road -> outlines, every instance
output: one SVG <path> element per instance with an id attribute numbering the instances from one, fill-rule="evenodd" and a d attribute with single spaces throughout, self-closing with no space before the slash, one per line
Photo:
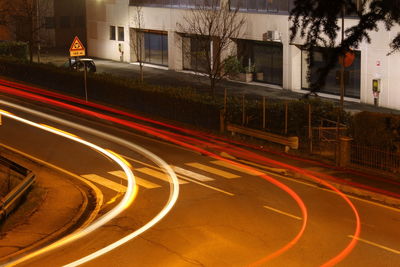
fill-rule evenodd
<path id="1" fill-rule="evenodd" d="M 124 127 L 96 118 L 59 108 L 52 108 L 26 100 L 11 100 L 28 107 L 115 136 L 149 150 L 173 167 L 181 179 L 179 199 L 176 204 L 163 220 L 136 238 L 89 262 L 84 266 L 311 266 L 335 263 L 339 266 L 398 266 L 400 261 L 400 213 L 397 209 L 350 197 L 355 210 L 339 195 L 322 187 L 269 171 L 270 167 L 250 162 L 246 164 L 257 169 L 258 173 L 217 158 L 202 154 Z M 164 207 L 170 196 L 171 185 L 159 165 L 121 144 L 2 105 L 1 108 L 30 120 L 46 124 L 67 131 L 93 143 L 122 155 L 133 167 L 133 173 L 138 178 L 139 192 L 132 205 L 108 223 L 79 240 L 26 262 L 20 266 L 59 266 L 70 263 L 94 252 L 120 239 L 145 225 Z M 120 177 L 121 168 L 102 154 L 79 144 L 4 117 L 1 129 L 0 142 L 83 177 L 93 182 L 104 193 L 104 204 L 98 216 L 111 210 L 122 198 L 121 190 L 126 190 L 126 180 Z M 360 236 L 353 240 L 357 232 L 357 214 L 360 219 Z M 278 187 L 279 183 L 288 188 L 287 192 Z M 289 192 L 294 192 L 299 198 L 298 202 Z M 353 249 L 348 247 L 351 242 L 356 245 Z M 306 209 L 306 214 L 301 208 L 301 202 Z M 234 161 L 244 163 L 240 158 Z M 259 172 L 268 175 L 268 179 Z"/>

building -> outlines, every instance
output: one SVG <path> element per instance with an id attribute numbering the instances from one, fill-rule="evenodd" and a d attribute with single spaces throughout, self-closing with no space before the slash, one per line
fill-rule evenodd
<path id="1" fill-rule="evenodd" d="M 192 52 L 199 48 L 198 43 L 189 36 L 179 31 L 178 24 L 183 22 L 185 16 L 193 6 L 207 0 L 140 0 L 143 17 L 143 26 L 139 30 L 134 19 L 135 13 L 134 0 L 86 0 L 87 32 L 88 51 L 91 56 L 135 63 L 136 59 L 131 46 L 136 42 L 135 33 L 139 32 L 144 35 L 144 41 L 143 48 L 145 55 L 144 61 L 151 64 L 160 65 L 173 70 L 179 71 L 197 69 L 195 58 L 186 59 L 183 47 L 188 44 Z M 306 57 L 306 52 L 301 49 L 302 41 L 297 39 L 291 44 L 289 39 L 290 33 L 289 10 L 293 4 L 293 0 L 231 0 L 229 5 L 233 8 L 240 5 L 240 11 L 246 18 L 245 33 L 235 41 L 235 49 L 243 64 L 254 66 L 254 78 L 258 82 L 293 91 L 306 93 L 309 86 L 306 79 L 307 70 Z M 380 31 L 371 33 L 372 44 L 363 43 L 358 47 L 354 49 L 354 59 L 349 67 L 345 71 L 345 100 L 374 104 L 374 96 L 372 88 L 373 80 L 378 78 L 380 87 L 379 106 L 396 109 L 400 109 L 400 93 L 396 85 L 400 83 L 400 77 L 397 73 L 396 65 L 400 64 L 400 55 L 396 54 L 388 56 L 390 40 L 392 33 L 384 30 L 383 25 Z M 339 72 L 340 66 L 338 62 L 336 69 L 332 71 L 328 77 L 326 86 L 321 91 L 320 95 L 333 98 L 339 98 Z M 319 48 L 314 56 L 317 65 L 323 63 L 325 55 L 330 51 L 325 48 Z M 348 16 L 345 20 L 345 28 L 357 22 L 354 17 Z"/>
<path id="2" fill-rule="evenodd" d="M 7 14 L 0 19 L 0 40 L 5 40 L 28 41 L 34 40 L 36 47 L 39 38 L 41 47 L 50 47 L 69 48 L 75 36 L 79 36 L 82 42 L 86 44 L 86 35 L 85 0 L 32 0 L 26 1 L 15 2 Z"/>

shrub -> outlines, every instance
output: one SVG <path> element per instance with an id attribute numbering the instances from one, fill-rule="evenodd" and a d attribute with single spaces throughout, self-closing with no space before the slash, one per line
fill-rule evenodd
<path id="1" fill-rule="evenodd" d="M 5 41 L 1 41 L 0 44 L 0 55 L 3 56 L 7 56 L 14 57 L 21 60 L 26 60 L 27 58 L 28 52 L 28 48 L 27 43 L 23 42 Z"/>

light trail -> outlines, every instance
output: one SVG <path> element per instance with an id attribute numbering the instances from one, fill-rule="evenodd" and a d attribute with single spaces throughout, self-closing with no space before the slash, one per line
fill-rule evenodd
<path id="1" fill-rule="evenodd" d="M 119 204 L 112 210 L 81 231 L 69 235 L 50 245 L 18 259 L 6 264 L 6 266 L 13 266 L 20 263 L 73 241 L 78 239 L 90 233 L 106 223 L 122 212 L 128 206 L 132 203 L 137 193 L 135 180 L 132 172 L 129 167 L 118 157 L 114 153 L 110 153 L 109 151 L 94 144 L 84 140 L 77 136 L 64 131 L 59 130 L 53 127 L 48 127 L 47 125 L 39 124 L 4 111 L 0 110 L 0 114 L 11 119 L 54 134 L 58 135 L 89 147 L 105 155 L 118 164 L 123 170 L 128 179 L 127 191 Z"/>
<path id="2" fill-rule="evenodd" d="M 160 158 L 151 152 L 139 146 L 127 141 L 111 135 L 68 121 L 37 111 L 32 110 L 28 108 L 1 100 L 0 99 L 0 104 L 8 106 L 36 116 L 88 133 L 112 141 L 128 148 L 150 159 L 164 170 L 168 174 L 171 179 L 170 186 L 171 188 L 169 198 L 166 205 L 162 209 L 153 219 L 137 230 L 118 241 L 90 255 L 69 264 L 69 266 L 76 266 L 102 255 L 132 239 L 155 225 L 169 213 L 177 201 L 179 194 L 179 181 L 175 174 L 168 164 Z M 108 153 L 123 163 L 127 162 L 119 156 L 114 155 L 106 150 L 104 151 Z M 124 203 L 122 201 L 116 206 L 125 209 Z M 81 231 L 86 234 L 90 233 L 86 230 L 93 225 L 93 224 Z M 128 190 L 123 199 L 127 198 Z M 94 224 L 107 215 L 107 214 L 100 218 Z M 56 243 L 60 242 L 64 239 L 62 239 Z M 57 247 L 52 247 L 53 249 Z"/>
<path id="3" fill-rule="evenodd" d="M 304 233 L 308 219 L 308 215 L 306 207 L 304 203 L 297 193 L 287 186 L 272 177 L 258 171 L 253 168 L 225 158 L 196 146 L 177 139 L 175 133 L 171 138 L 171 133 L 167 131 L 157 129 L 147 126 L 117 118 L 93 111 L 88 110 L 68 104 L 55 100 L 33 94 L 2 86 L 0 86 L 0 89 L 7 92 L 7 93 L 42 102 L 90 116 L 117 123 L 128 127 L 154 136 L 187 148 L 218 160 L 224 161 L 228 163 L 247 170 L 254 173 L 265 180 L 276 186 L 285 192 L 297 203 L 302 215 L 302 223 L 299 231 L 293 239 L 291 240 L 284 246 L 272 253 L 262 261 L 267 261 L 280 255 L 295 245 Z"/>

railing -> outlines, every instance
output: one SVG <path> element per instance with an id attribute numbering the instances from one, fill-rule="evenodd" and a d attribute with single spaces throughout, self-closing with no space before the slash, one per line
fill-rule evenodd
<path id="1" fill-rule="evenodd" d="M 391 172 L 400 172 L 400 153 L 394 153 L 387 151 L 383 151 L 376 148 L 352 144 L 351 147 L 351 163 L 362 166 Z"/>
<path id="2" fill-rule="evenodd" d="M 35 176 L 32 172 L 25 168 L 5 158 L 0 156 L 0 164 L 26 177 L 16 186 L 4 197 L 0 199 L 0 220 L 3 220 L 17 205 L 21 199 L 28 191 L 28 190 L 35 181 Z"/>

